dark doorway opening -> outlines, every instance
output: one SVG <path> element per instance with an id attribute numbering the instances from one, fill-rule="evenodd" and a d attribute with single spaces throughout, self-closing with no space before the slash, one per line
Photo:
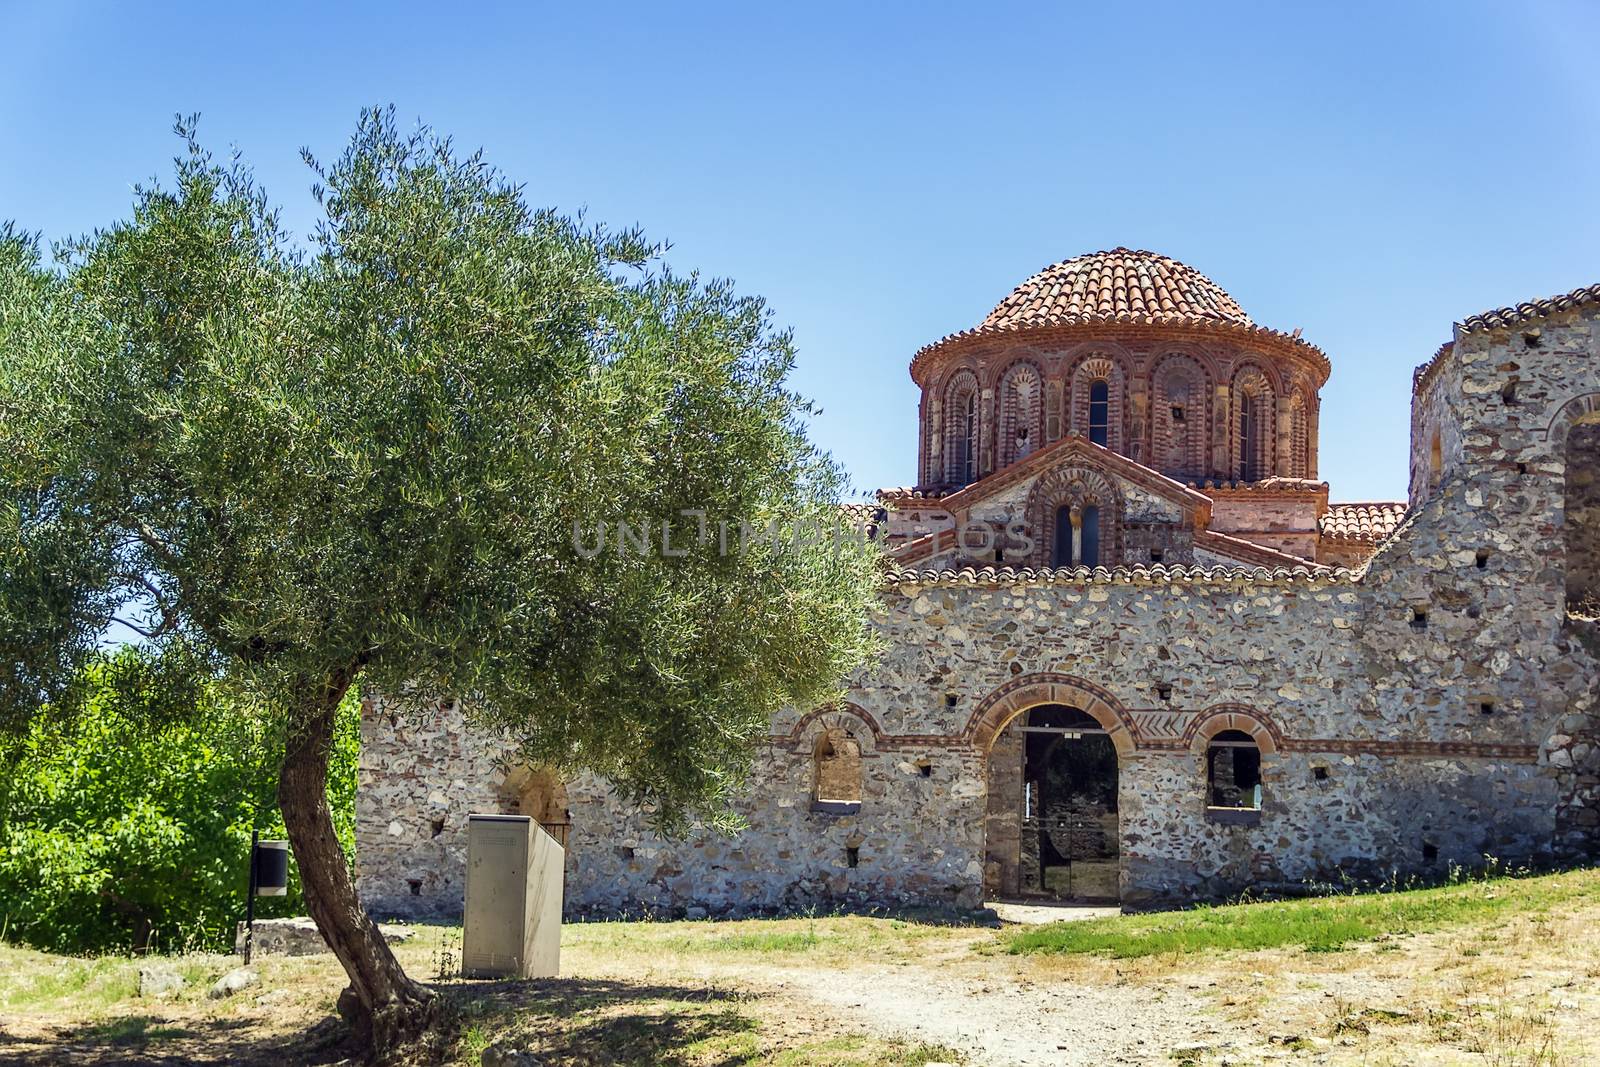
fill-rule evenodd
<path id="1" fill-rule="evenodd" d="M 1041 705 L 1015 718 L 996 741 L 990 757 L 987 879 L 990 891 L 1001 895 L 1074 902 L 1115 902 L 1120 898 L 1119 875 L 1118 767 L 1116 749 L 1100 723 L 1081 709 L 1062 705 Z"/>

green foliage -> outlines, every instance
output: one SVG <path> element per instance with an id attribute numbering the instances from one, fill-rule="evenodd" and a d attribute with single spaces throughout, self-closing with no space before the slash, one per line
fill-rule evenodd
<path id="1" fill-rule="evenodd" d="M 61 248 L 61 268 L 49 270 L 26 235 L 0 233 L 0 709 L 25 719 L 47 701 L 66 714 L 86 700 L 72 682 L 104 631 L 137 631 L 157 659 L 161 693 L 185 693 L 220 679 L 277 722 L 304 720 L 352 683 L 388 694 L 464 695 L 479 720 L 518 739 L 531 759 L 604 773 L 672 830 L 694 815 L 719 822 L 775 709 L 824 702 L 873 649 L 866 620 L 874 599 L 876 553 L 858 542 L 763 544 L 724 555 L 715 536 L 691 541 L 686 555 L 577 549 L 574 528 L 648 521 L 658 550 L 663 520 L 693 530 L 692 509 L 716 523 L 833 522 L 845 479 L 804 434 L 809 406 L 784 386 L 795 352 L 760 300 L 663 268 L 637 231 L 614 232 L 528 205 L 520 187 L 428 131 L 398 134 L 390 112 L 367 112 L 345 154 L 314 169 L 323 217 L 306 248 L 289 243 L 266 196 L 241 163 L 212 160 L 186 123 L 173 186 L 139 188 L 130 218 Z"/>
<path id="2" fill-rule="evenodd" d="M 1052 923 L 1011 934 L 1006 944 L 1011 953 L 1100 954 L 1120 958 L 1219 951 L 1299 947 L 1308 951 L 1337 951 L 1352 943 L 1519 915 L 1533 915 L 1600 901 L 1600 882 L 1584 873 L 1520 880 L 1493 877 L 1446 887 L 1349 894 L 1322 898 L 1195 908 L 1190 910 Z"/>
<path id="3" fill-rule="evenodd" d="M 205 695 L 188 720 L 151 725 L 119 690 L 115 676 L 137 671 L 138 654 L 129 651 L 88 669 L 84 714 L 66 720 L 41 715 L 26 734 L 0 744 L 0 926 L 8 937 L 55 951 L 230 948 L 233 925 L 242 915 L 252 824 L 267 838 L 284 836 L 272 797 L 283 743 L 269 720 L 214 691 Z M 341 706 L 328 790 L 337 830 L 348 855 L 353 849 L 353 811 L 359 731 L 357 702 L 352 696 Z M 258 899 L 259 915 L 300 913 L 299 886 L 293 883 L 288 897 Z"/>

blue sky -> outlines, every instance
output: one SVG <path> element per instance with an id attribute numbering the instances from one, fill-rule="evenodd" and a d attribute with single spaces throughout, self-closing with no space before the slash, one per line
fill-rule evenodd
<path id="1" fill-rule="evenodd" d="M 1226 287 L 1261 324 L 1303 331 L 1330 354 L 1335 372 L 1323 395 L 1321 469 L 1337 501 L 1404 497 L 1410 372 L 1448 338 L 1451 322 L 1480 310 L 1600 281 L 1600 215 L 1593 207 L 1600 153 L 1600 4 L 1254 4 L 678 5 L 13 4 L 0 2 L 0 214 L 54 238 L 96 227 L 127 209 L 132 183 L 168 171 L 173 113 L 199 111 L 208 142 L 241 147 L 300 233 L 314 216 L 298 147 L 333 156 L 365 104 L 394 102 L 404 120 L 424 119 L 527 183 L 530 199 L 672 240 L 674 266 L 699 268 L 766 297 L 800 344 L 796 385 L 824 407 L 813 432 L 865 489 L 914 481 L 916 397 L 905 367 L 918 346 L 977 323 L 1018 281 L 1059 258 L 1118 245 L 1155 249 L 1190 263 Z"/>

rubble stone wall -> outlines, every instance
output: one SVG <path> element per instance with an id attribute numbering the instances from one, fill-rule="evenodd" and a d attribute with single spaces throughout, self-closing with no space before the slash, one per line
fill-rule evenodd
<path id="1" fill-rule="evenodd" d="M 1600 808 L 1596 638 L 1567 618 L 1565 581 L 1569 551 L 1565 504 L 1567 424 L 1600 410 L 1600 327 L 1593 305 L 1544 318 L 1533 347 L 1521 329 L 1460 333 L 1420 405 L 1449 404 L 1452 442 L 1443 477 L 1361 572 L 1211 574 L 1158 568 L 1088 578 L 918 574 L 887 586 L 876 621 L 888 648 L 883 659 L 850 679 L 847 707 L 827 713 L 781 712 L 740 807 L 750 826 L 741 835 L 664 842 L 601 781 L 569 781 L 568 912 L 728 914 L 838 906 L 979 903 L 985 876 L 985 831 L 1012 832 L 987 798 L 987 749 L 1009 720 L 1039 702 L 1077 705 L 1101 721 L 1118 749 L 1121 880 L 1125 907 L 1216 897 L 1265 881 L 1443 872 L 1449 862 L 1595 855 Z M 496 803 L 491 744 L 468 732 L 453 708 L 414 722 L 390 719 L 377 699 L 364 718 L 358 845 L 359 890 L 380 917 L 459 913 L 466 813 Z M 1252 731 L 1263 748 L 1263 808 L 1256 818 L 1227 817 L 1206 807 L 1204 742 L 1221 728 Z M 845 730 L 861 749 L 862 797 L 858 812 L 813 811 L 816 741 L 825 730 Z M 1517 374 L 1516 404 L 1503 402 L 1505 377 Z"/>

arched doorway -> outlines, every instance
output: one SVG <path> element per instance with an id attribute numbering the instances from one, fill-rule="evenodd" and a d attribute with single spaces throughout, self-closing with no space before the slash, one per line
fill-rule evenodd
<path id="1" fill-rule="evenodd" d="M 1038 704 L 1016 715 L 995 736 L 987 764 L 988 808 L 985 829 L 985 891 L 992 894 L 1064 901 L 1102 902 L 1119 900 L 1118 751 L 1110 731 L 1085 710 L 1070 704 Z"/>
<path id="2" fill-rule="evenodd" d="M 1568 431 L 1565 449 L 1565 477 L 1563 505 L 1563 537 L 1566 561 L 1566 604 L 1568 615 L 1577 620 L 1589 621 L 1600 620 L 1600 410 L 1577 418 Z"/>

